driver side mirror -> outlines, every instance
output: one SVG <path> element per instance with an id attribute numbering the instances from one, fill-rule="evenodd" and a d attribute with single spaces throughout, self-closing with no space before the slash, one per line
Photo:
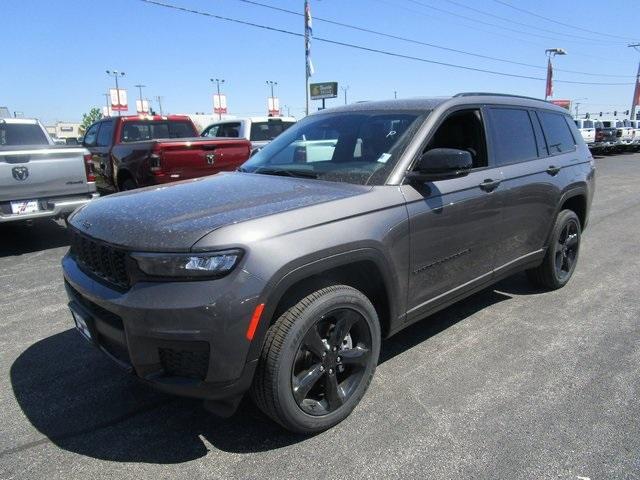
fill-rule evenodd
<path id="1" fill-rule="evenodd" d="M 414 171 L 408 173 L 408 178 L 423 181 L 433 181 L 464 176 L 472 169 L 473 161 L 470 151 L 447 148 L 434 148 L 423 153 L 417 163 Z"/>

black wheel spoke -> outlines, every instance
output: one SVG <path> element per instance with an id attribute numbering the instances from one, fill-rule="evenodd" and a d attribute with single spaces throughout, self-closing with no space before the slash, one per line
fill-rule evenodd
<path id="1" fill-rule="evenodd" d="M 344 394 L 338 384 L 336 374 L 330 374 L 326 376 L 325 383 L 325 397 L 327 401 L 329 406 L 329 410 L 334 410 L 341 406 L 344 402 Z"/>
<path id="2" fill-rule="evenodd" d="M 312 354 L 321 359 L 324 352 L 325 353 L 327 349 L 327 345 L 323 342 L 317 329 L 316 324 L 309 329 L 303 340 L 303 343 Z"/>
<path id="3" fill-rule="evenodd" d="M 340 313 L 336 315 L 336 323 L 331 333 L 328 344 L 332 348 L 339 348 L 354 323 L 360 319 L 360 315 L 356 312 L 348 309 L 340 310 Z"/>
<path id="4" fill-rule="evenodd" d="M 341 359 L 341 363 L 345 365 L 366 366 L 369 360 L 370 350 L 366 348 L 357 347 L 345 350 L 338 351 Z"/>
<path id="5" fill-rule="evenodd" d="M 293 392 L 296 400 L 299 405 L 305 399 L 309 392 L 324 374 L 323 368 L 319 363 L 301 373 L 294 378 Z"/>

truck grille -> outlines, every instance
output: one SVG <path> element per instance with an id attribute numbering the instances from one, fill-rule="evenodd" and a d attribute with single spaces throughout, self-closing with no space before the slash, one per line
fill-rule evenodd
<path id="1" fill-rule="evenodd" d="M 72 256 L 81 267 L 108 283 L 120 289 L 128 289 L 130 285 L 126 267 L 126 258 L 127 254 L 124 250 L 120 250 L 81 234 L 77 231 L 71 230 L 71 247 L 70 251 Z"/>

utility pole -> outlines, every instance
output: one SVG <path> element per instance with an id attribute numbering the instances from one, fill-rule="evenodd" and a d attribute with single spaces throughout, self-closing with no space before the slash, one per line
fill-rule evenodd
<path id="1" fill-rule="evenodd" d="M 545 54 L 547 55 L 548 59 L 547 77 L 546 81 L 545 94 L 545 102 L 549 96 L 553 96 L 553 73 L 552 59 L 557 55 L 565 55 L 568 53 L 562 48 L 553 48 L 545 50 Z"/>
<path id="2" fill-rule="evenodd" d="M 347 93 L 350 88 L 348 85 L 344 87 L 340 87 L 341 89 L 344 93 L 344 104 L 347 105 Z"/>
<path id="3" fill-rule="evenodd" d="M 630 113 L 630 120 L 636 120 L 636 107 L 640 98 L 640 61 L 639 61 L 637 73 L 636 80 Z M 640 53 L 640 43 L 635 44 L 629 44 L 628 47 L 633 48 Z"/>
<path id="4" fill-rule="evenodd" d="M 115 83 L 117 95 L 117 100 L 119 108 L 120 106 L 120 95 L 118 81 L 118 77 L 120 76 L 124 76 L 126 72 L 120 72 L 116 70 L 110 71 L 111 70 L 106 70 L 106 72 L 109 76 L 113 76 L 115 79 Z M 121 116 L 121 111 L 122 110 L 118 109 L 118 116 Z"/>
<path id="5" fill-rule="evenodd" d="M 141 111 L 145 110 L 144 109 L 143 98 L 142 89 L 146 87 L 146 85 L 138 84 L 134 86 L 139 89 L 139 98 Z"/>
<path id="6" fill-rule="evenodd" d="M 310 39 L 312 35 L 312 24 L 309 0 L 305 0 L 304 5 L 304 35 L 305 57 L 305 115 L 309 116 L 309 79 L 313 72 L 313 68 L 310 56 Z"/>
<path id="7" fill-rule="evenodd" d="M 394 90 L 394 99 L 397 99 L 397 92 L 398 91 Z"/>
<path id="8" fill-rule="evenodd" d="M 155 97 L 158 103 L 160 114 L 162 116 L 163 116 L 162 101 L 163 96 L 157 96 Z"/>
<path id="9" fill-rule="evenodd" d="M 215 82 L 217 87 L 217 91 L 218 99 L 220 105 L 218 114 L 219 116 L 219 120 L 221 120 L 222 107 L 222 103 L 220 93 L 220 83 L 224 84 L 226 80 L 215 78 L 216 79 L 211 78 L 210 80 L 213 84 Z"/>
<path id="10" fill-rule="evenodd" d="M 579 106 L 581 105 L 580 101 L 582 100 L 586 100 L 589 98 L 584 97 L 582 98 L 574 99 L 572 102 L 573 105 L 575 105 L 575 118 L 578 119 L 579 115 Z"/>

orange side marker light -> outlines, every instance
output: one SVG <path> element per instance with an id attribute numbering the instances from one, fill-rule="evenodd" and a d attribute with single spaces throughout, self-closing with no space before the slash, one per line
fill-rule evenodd
<path id="1" fill-rule="evenodd" d="M 265 306 L 265 304 L 261 302 L 255 309 L 246 333 L 246 337 L 249 341 L 253 340 L 255 332 L 257 328 L 262 314 Z"/>

